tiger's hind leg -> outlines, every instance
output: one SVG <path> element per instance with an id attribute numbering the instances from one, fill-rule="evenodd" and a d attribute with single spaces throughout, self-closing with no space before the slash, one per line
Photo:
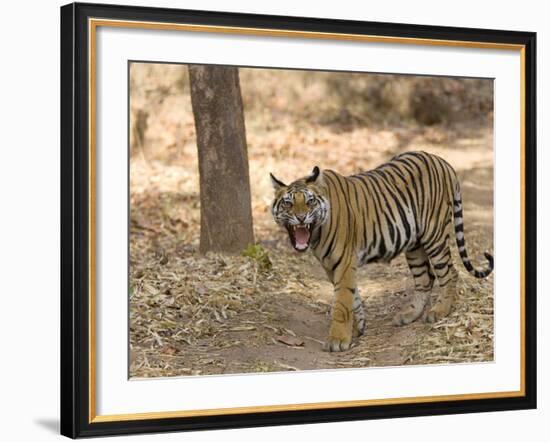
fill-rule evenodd
<path id="1" fill-rule="evenodd" d="M 426 319 L 427 322 L 436 322 L 449 314 L 456 296 L 456 286 L 458 275 L 453 263 L 449 243 L 449 237 L 447 234 L 438 242 L 434 244 L 431 248 L 426 249 L 438 280 L 440 292 L 435 303 L 428 313 Z"/>
<path id="2" fill-rule="evenodd" d="M 399 312 L 395 316 L 392 323 L 397 326 L 409 324 L 420 317 L 428 300 L 430 292 L 434 284 L 435 276 L 432 270 L 428 256 L 423 246 L 419 247 L 411 251 L 406 252 L 406 257 L 408 265 L 414 279 L 415 288 L 414 292 Z"/>
<path id="3" fill-rule="evenodd" d="M 363 304 L 361 297 L 357 288 L 353 289 L 353 301 L 352 305 L 353 315 L 353 328 L 354 336 L 361 336 L 364 334 L 366 327 L 366 321 Z"/>

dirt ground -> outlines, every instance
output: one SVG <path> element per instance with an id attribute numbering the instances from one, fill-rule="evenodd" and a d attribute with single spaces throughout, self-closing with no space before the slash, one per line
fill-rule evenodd
<path id="1" fill-rule="evenodd" d="M 188 99 L 183 94 L 178 99 L 178 112 L 163 115 L 164 107 L 159 108 L 159 126 L 174 118 L 168 132 L 156 129 L 149 120 L 148 133 L 131 155 L 130 284 L 130 377 L 148 377 L 236 373 L 491 361 L 493 357 L 493 274 L 487 280 L 477 280 L 464 271 L 455 246 L 452 252 L 459 272 L 458 297 L 450 316 L 434 324 L 427 324 L 421 319 L 407 326 L 392 326 L 392 317 L 411 294 L 413 283 L 403 255 L 388 264 L 373 264 L 360 269 L 358 286 L 366 308 L 367 330 L 346 353 L 322 352 L 322 344 L 329 328 L 332 288 L 313 255 L 295 253 L 289 244 L 288 235 L 275 225 L 268 210 L 273 194 L 268 174 L 269 170 L 285 182 L 307 174 L 315 164 L 347 174 L 374 167 L 398 153 L 409 150 L 424 150 L 441 155 L 455 167 L 462 182 L 466 244 L 473 262 L 484 263 L 482 253 L 493 248 L 493 143 L 491 123 L 420 126 L 416 124 L 357 126 L 340 130 L 324 122 L 309 121 L 299 125 L 289 117 L 272 112 L 263 116 L 246 114 L 256 246 L 243 256 L 199 255 L 199 192 L 193 122 Z M 162 157 L 150 147 L 161 143 L 166 149 Z M 154 134 L 162 134 L 170 139 L 159 140 Z"/>

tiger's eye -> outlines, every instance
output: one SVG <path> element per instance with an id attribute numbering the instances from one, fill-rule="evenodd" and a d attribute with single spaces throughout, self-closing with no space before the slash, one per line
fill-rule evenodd
<path id="1" fill-rule="evenodd" d="M 310 207 L 313 207 L 317 205 L 317 201 L 313 198 L 307 201 L 307 205 Z"/>
<path id="2" fill-rule="evenodd" d="M 290 201 L 286 200 L 282 202 L 282 206 L 287 209 L 292 207 L 292 203 Z"/>

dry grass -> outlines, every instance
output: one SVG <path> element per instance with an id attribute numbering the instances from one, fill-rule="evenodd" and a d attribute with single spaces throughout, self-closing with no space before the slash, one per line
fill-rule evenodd
<path id="1" fill-rule="evenodd" d="M 241 79 L 246 112 L 255 238 L 262 247 L 248 252 L 247 256 L 198 255 L 197 251 L 200 225 L 197 163 L 194 127 L 184 68 L 164 65 L 134 65 L 132 69 L 132 121 L 130 263 L 130 308 L 131 376 L 144 377 L 295 370 L 325 368 L 489 361 L 493 359 L 493 277 L 480 282 L 467 274 L 454 253 L 460 275 L 458 300 L 451 315 L 433 326 L 420 321 L 399 329 L 391 325 L 392 316 L 409 294 L 412 281 L 402 256 L 389 265 L 373 265 L 361 270 L 359 287 L 367 309 L 368 331 L 350 351 L 338 355 L 321 352 L 321 345 L 328 327 L 332 289 L 312 256 L 292 253 L 286 235 L 273 224 L 268 208 L 273 194 L 267 172 L 271 171 L 288 182 L 309 172 L 315 164 L 346 174 L 373 167 L 398 152 L 420 148 L 442 155 L 459 171 L 463 185 L 467 245 L 473 257 L 492 249 L 492 127 L 490 112 L 475 123 L 462 118 L 431 126 L 421 125 L 412 117 L 401 117 L 399 124 L 386 119 L 365 124 L 367 118 L 352 106 L 347 108 L 329 94 L 328 74 L 307 75 L 301 72 L 244 70 Z M 458 100 L 459 93 L 451 93 L 449 101 L 471 105 L 474 96 L 484 104 L 478 84 L 453 81 L 468 99 Z M 344 117 L 329 121 L 321 116 L 339 115 L 342 108 Z M 378 78 L 370 81 L 372 89 L 382 81 Z M 317 105 L 324 96 L 326 103 Z"/>

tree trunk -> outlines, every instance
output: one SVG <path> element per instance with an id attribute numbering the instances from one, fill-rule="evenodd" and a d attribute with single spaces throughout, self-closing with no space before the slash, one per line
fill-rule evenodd
<path id="1" fill-rule="evenodd" d="M 197 140 L 200 180 L 200 203 L 201 217 L 200 252 L 214 251 L 232 253 L 239 253 L 254 241 L 246 137 L 243 109 L 238 72 L 238 68 L 228 67 L 191 65 L 189 69 L 191 96 Z"/>

